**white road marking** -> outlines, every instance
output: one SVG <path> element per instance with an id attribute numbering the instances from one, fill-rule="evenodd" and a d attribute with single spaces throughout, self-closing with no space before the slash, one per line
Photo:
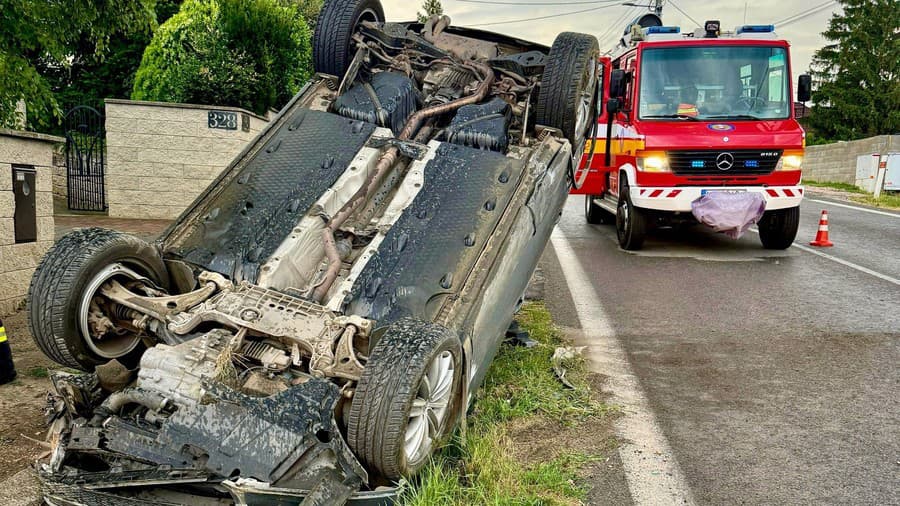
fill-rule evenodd
<path id="1" fill-rule="evenodd" d="M 900 286 L 900 280 L 856 264 L 800 244 L 794 243 L 793 246 L 801 250 L 833 261 L 859 271 L 876 277 L 894 284 Z"/>
<path id="2" fill-rule="evenodd" d="M 579 260 L 562 231 L 558 227 L 554 230 L 551 240 L 572 297 L 581 328 L 587 340 L 590 359 L 608 379 L 606 386 L 612 396 L 612 402 L 622 407 L 624 414 L 615 424 L 617 434 L 623 441 L 618 451 L 623 464 L 631 495 L 636 505 L 651 505 L 696 504 L 672 450 L 657 422 L 638 380 L 631 367 L 600 300 Z"/>
<path id="3" fill-rule="evenodd" d="M 900 280 L 867 268 L 854 263 L 801 244 L 795 242 L 791 246 L 801 250 L 821 257 L 870 275 L 894 284 L 900 286 Z M 750 231 L 759 234 L 758 230 L 751 227 Z"/>
<path id="4" fill-rule="evenodd" d="M 875 214 L 896 218 L 900 218 L 900 214 L 887 212 L 856 206 L 838 203 L 837 202 L 815 199 L 807 198 L 804 200 L 820 203 L 831 206 L 835 206 Z"/>

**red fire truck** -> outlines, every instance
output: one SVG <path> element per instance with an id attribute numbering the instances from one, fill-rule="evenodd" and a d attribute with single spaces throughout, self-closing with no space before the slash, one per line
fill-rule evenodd
<path id="1" fill-rule="evenodd" d="M 773 25 L 748 25 L 723 33 L 717 21 L 706 21 L 705 28 L 682 34 L 679 27 L 663 26 L 660 17 L 650 13 L 632 22 L 612 56 L 601 58 L 603 110 L 594 136 L 587 142 L 582 166 L 576 173 L 573 194 L 585 194 L 585 216 L 589 223 L 615 222 L 621 247 L 628 250 L 641 249 L 646 232 L 653 227 L 677 227 L 698 222 L 695 209 L 700 201 L 732 200 L 719 210 L 721 215 L 745 213 L 748 217 L 736 236 L 756 222 L 763 247 L 773 249 L 789 248 L 796 235 L 803 190 L 800 186 L 805 134 L 795 118 L 788 42 L 777 37 Z M 804 74 L 798 78 L 797 95 L 800 102 L 809 101 L 810 77 Z M 740 208 L 755 205 L 757 210 Z"/>

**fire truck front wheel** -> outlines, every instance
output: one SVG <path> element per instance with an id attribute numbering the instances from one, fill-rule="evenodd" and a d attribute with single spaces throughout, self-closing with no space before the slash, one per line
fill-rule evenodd
<path id="1" fill-rule="evenodd" d="M 633 205 L 630 196 L 630 192 L 627 185 L 623 184 L 619 193 L 616 218 L 617 235 L 620 246 L 624 249 L 634 251 L 642 248 L 647 228 L 647 220 L 646 211 Z"/>
<path id="2" fill-rule="evenodd" d="M 799 224 L 799 207 L 782 209 L 765 212 L 758 225 L 760 238 L 764 248 L 781 250 L 786 249 L 793 243 L 797 233 Z"/>

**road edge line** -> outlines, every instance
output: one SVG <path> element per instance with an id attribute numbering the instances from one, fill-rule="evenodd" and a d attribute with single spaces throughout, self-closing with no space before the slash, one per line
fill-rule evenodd
<path id="1" fill-rule="evenodd" d="M 662 432 L 638 379 L 634 373 L 600 300 L 595 290 L 563 232 L 556 226 L 551 236 L 551 241 L 571 295 L 581 329 L 591 343 L 589 359 L 600 373 L 608 377 L 604 388 L 612 395 L 611 402 L 622 407 L 624 415 L 615 421 L 615 433 L 622 440 L 618 449 L 632 498 L 636 505 L 669 505 L 676 504 L 695 505 L 693 496 L 670 445 Z"/>
<path id="2" fill-rule="evenodd" d="M 870 275 L 898 286 L 900 286 L 900 280 L 854 263 L 826 253 L 822 252 L 801 244 L 794 242 L 791 246 L 805 252 L 813 254 L 851 268 L 863 273 Z M 747 230 L 759 235 L 759 231 L 753 228 Z"/>
<path id="3" fill-rule="evenodd" d="M 805 200 L 818 203 L 856 210 L 857 211 L 864 212 L 896 218 L 900 218 L 900 214 L 866 208 L 865 207 L 849 205 L 831 201 L 815 199 L 807 197 Z"/>
<path id="4" fill-rule="evenodd" d="M 811 248 L 797 243 L 793 243 L 792 246 L 804 251 L 838 263 L 894 284 L 900 286 L 900 280 L 867 268 L 846 260 L 840 258 Z"/>

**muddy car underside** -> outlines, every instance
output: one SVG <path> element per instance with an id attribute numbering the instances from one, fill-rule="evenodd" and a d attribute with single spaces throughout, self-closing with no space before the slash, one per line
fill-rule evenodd
<path id="1" fill-rule="evenodd" d="M 584 135 L 584 127 L 554 120 L 547 86 L 548 50 L 538 45 L 450 27 L 447 18 L 434 18 L 424 25 L 383 23 L 377 2 L 329 2 L 319 26 L 342 22 L 341 10 L 353 6 L 346 59 L 316 63 L 319 73 L 153 246 L 109 230 L 85 229 L 62 238 L 39 266 L 29 296 L 29 316 L 38 344 L 57 362 L 93 372 L 78 375 L 55 373 L 49 407 L 51 455 L 38 464 L 48 501 L 57 504 L 341 504 L 348 501 L 382 501 L 391 482 L 418 470 L 453 428 L 484 375 L 556 221 L 567 192 L 572 161 L 571 134 Z M 590 104 L 594 81 L 568 87 Z M 570 57 L 591 62 L 595 40 L 575 38 L 591 47 Z M 334 42 L 317 32 L 317 44 Z"/>

